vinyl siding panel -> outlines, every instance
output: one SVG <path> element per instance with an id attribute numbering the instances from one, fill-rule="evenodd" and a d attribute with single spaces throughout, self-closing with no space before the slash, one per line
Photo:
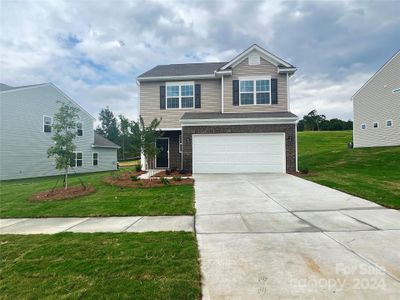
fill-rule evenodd
<path id="1" fill-rule="evenodd" d="M 230 113 L 235 112 L 265 112 L 288 111 L 287 94 L 287 79 L 286 75 L 278 74 L 277 71 L 277 67 L 261 57 L 259 65 L 248 65 L 248 57 L 232 69 L 232 76 L 224 76 L 224 112 Z M 234 106 L 232 103 L 232 80 L 237 80 L 241 77 L 245 77 L 246 76 L 270 76 L 278 79 L 278 104 L 270 105 L 258 105 Z"/>
<path id="2" fill-rule="evenodd" d="M 162 128 L 180 128 L 180 117 L 186 112 L 200 111 L 205 112 L 216 112 L 221 111 L 221 86 L 220 79 L 213 80 L 199 80 L 195 81 L 195 84 L 201 84 L 201 109 L 166 109 L 164 110 L 160 109 L 160 96 L 159 87 L 166 84 L 166 82 L 142 82 L 140 85 L 140 113 L 146 124 L 155 118 L 162 118 L 160 126 Z"/>
<path id="3" fill-rule="evenodd" d="M 392 90 L 400 87 L 400 54 L 397 54 L 376 76 L 365 85 L 353 99 L 354 117 L 354 147 L 364 147 L 385 146 L 400 145 L 400 93 L 393 94 Z M 390 129 L 386 127 L 386 120 L 393 120 L 393 125 Z M 373 128 L 373 122 L 379 122 L 379 128 Z M 367 124 L 367 129 L 363 130 L 360 128 L 363 123 Z"/>
<path id="4" fill-rule="evenodd" d="M 38 87 L 5 92 L 0 93 L 0 180 L 35 177 L 48 176 L 60 174 L 55 168 L 55 163 L 53 158 L 47 158 L 47 149 L 53 144 L 52 133 L 47 133 L 43 132 L 43 115 L 45 115 L 53 117 L 61 105 L 56 101 L 67 102 L 75 106 L 77 106 L 50 84 Z M 94 140 L 93 121 L 90 115 L 84 111 L 80 110 L 79 115 L 83 125 L 83 137 L 76 137 L 75 142 L 78 151 L 83 153 L 83 166 L 75 169 L 77 173 L 109 170 L 116 169 L 117 153 L 116 149 L 96 149 L 100 157 L 105 158 L 99 160 L 99 166 L 92 166 L 92 145 Z"/>

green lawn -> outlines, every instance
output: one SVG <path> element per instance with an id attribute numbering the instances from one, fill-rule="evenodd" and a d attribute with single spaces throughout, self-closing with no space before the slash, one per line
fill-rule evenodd
<path id="1" fill-rule="evenodd" d="M 361 148 L 353 149 L 347 149 L 347 143 L 352 141 L 352 131 L 339 131 L 335 132 L 298 132 L 299 169 L 306 167 L 309 169 L 309 175 L 304 178 L 375 202 L 388 207 L 400 208 L 400 146 L 394 147 Z"/>
<path id="2" fill-rule="evenodd" d="M 0 281 L 0 299 L 58 299 L 62 298 L 73 299 L 200 299 L 201 288 L 197 246 L 193 233 L 183 233 L 163 232 L 161 233 L 105 233 L 87 234 L 65 233 L 53 235 L 0 235 L 1 270 Z"/>
<path id="3" fill-rule="evenodd" d="M 103 182 L 102 178 L 111 174 L 107 172 L 105 173 L 95 173 L 80 175 L 81 179 L 95 188 L 96 192 L 89 195 L 77 198 L 58 201 L 35 203 L 28 201 L 32 194 L 40 191 L 49 190 L 55 185 L 57 178 L 53 177 L 30 179 L 7 181 L 0 182 L 0 217 L 47 217 L 90 216 L 157 215 L 193 215 L 195 210 L 194 207 L 194 187 L 189 185 L 159 187 L 155 188 L 121 188 L 109 185 Z M 70 185 L 80 184 L 77 176 L 71 176 Z"/>

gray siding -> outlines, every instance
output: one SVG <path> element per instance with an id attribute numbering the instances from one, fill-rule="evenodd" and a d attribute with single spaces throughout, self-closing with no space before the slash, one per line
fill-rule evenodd
<path id="1" fill-rule="evenodd" d="M 400 93 L 392 93 L 393 89 L 400 88 L 400 53 L 398 53 L 391 61 L 376 74 L 359 92 L 353 99 L 354 115 L 354 147 L 361 147 L 386 146 L 396 145 L 400 145 Z M 386 120 L 393 120 L 393 125 L 390 129 L 386 127 Z M 373 128 L 373 122 L 379 122 L 379 128 Z M 362 130 L 360 125 L 365 123 L 368 129 Z"/>
<path id="2" fill-rule="evenodd" d="M 47 158 L 47 149 L 53 144 L 52 133 L 47 133 L 43 132 L 43 115 L 53 116 L 58 111 L 60 104 L 56 101 L 68 102 L 76 107 L 76 104 L 72 102 L 63 94 L 50 84 L 38 87 L 2 92 L 0 96 L 0 180 L 34 177 L 48 176 L 60 174 L 55 168 L 54 158 Z M 83 124 L 83 136 L 75 138 L 75 143 L 78 151 L 83 153 L 83 166 L 74 169 L 77 173 L 109 170 L 116 169 L 117 153 L 116 149 L 91 148 L 94 140 L 93 125 L 93 120 L 89 114 L 82 110 L 78 113 Z M 92 166 L 92 152 L 99 152 L 99 166 Z"/>
<path id="3" fill-rule="evenodd" d="M 216 80 L 198 80 L 194 82 L 197 84 L 201 84 L 201 109 L 166 109 L 164 110 L 160 109 L 160 95 L 159 88 L 161 85 L 165 85 L 165 82 L 142 82 L 140 85 L 140 113 L 146 123 L 148 123 L 155 118 L 162 118 L 160 128 L 181 128 L 180 119 L 185 112 L 191 112 L 195 111 L 210 112 L 221 111 L 221 87 L 220 80 L 214 79 Z"/>
<path id="4" fill-rule="evenodd" d="M 248 65 L 248 59 L 243 60 L 243 61 L 232 69 L 232 76 L 224 77 L 224 112 L 265 112 L 288 111 L 287 94 L 287 79 L 286 75 L 278 74 L 277 71 L 277 67 L 262 58 L 260 60 L 260 65 Z M 245 77 L 246 76 L 270 76 L 278 79 L 278 104 L 268 105 L 256 105 L 234 106 L 232 103 L 232 80 L 237 80 L 241 77 Z"/>

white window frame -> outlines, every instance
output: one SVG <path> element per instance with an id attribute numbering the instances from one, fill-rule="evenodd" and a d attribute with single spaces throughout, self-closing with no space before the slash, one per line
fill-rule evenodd
<path id="1" fill-rule="evenodd" d="M 167 82 L 165 88 L 165 106 L 166 110 L 187 109 L 194 109 L 195 107 L 195 83 L 192 81 L 183 81 L 179 82 Z M 182 96 L 181 93 L 181 86 L 186 86 L 190 84 L 193 88 L 193 102 L 192 100 L 193 106 L 191 107 L 182 107 L 182 98 L 188 98 L 191 96 Z M 168 97 L 168 86 L 178 86 L 179 88 L 179 93 L 177 97 Z M 168 108 L 168 98 L 178 98 L 179 106 L 180 107 Z"/>
<path id="2" fill-rule="evenodd" d="M 251 77 L 239 77 L 239 106 L 250 106 L 255 105 L 259 106 L 272 105 L 271 86 L 271 76 L 253 76 Z M 253 81 L 253 104 L 242 104 L 241 101 L 241 95 L 244 94 L 249 94 L 249 92 L 241 92 L 240 89 L 240 82 L 242 81 Z M 258 80 L 268 80 L 269 82 L 269 91 L 259 91 L 257 92 L 256 87 L 256 81 Z M 267 93 L 268 92 L 269 94 L 269 103 L 263 104 L 257 104 L 257 93 L 263 93 Z"/>
<path id="3" fill-rule="evenodd" d="M 375 121 L 374 123 L 373 121 L 373 127 L 374 129 L 378 129 L 379 127 L 379 122 Z M 375 125 L 375 124 L 377 124 L 376 128 Z"/>
<path id="4" fill-rule="evenodd" d="M 76 127 L 76 133 L 78 137 L 80 137 L 84 136 L 84 129 L 83 122 L 81 121 L 76 122 L 77 126 Z M 78 135 L 78 124 L 81 124 L 82 135 Z"/>
<path id="5" fill-rule="evenodd" d="M 391 119 L 387 119 L 386 122 L 386 127 L 388 128 L 392 128 L 393 126 L 393 120 Z M 391 123 L 389 127 L 388 125 L 388 121 L 389 122 Z"/>
<path id="6" fill-rule="evenodd" d="M 92 152 L 92 166 L 98 167 L 99 165 L 99 153 L 97 152 Z M 95 166 L 94 161 L 95 160 L 94 157 L 95 154 L 97 154 L 97 158 L 96 161 L 97 159 L 97 163 Z"/>
<path id="7" fill-rule="evenodd" d="M 42 124 L 42 131 L 45 133 L 52 133 L 53 119 L 53 117 L 47 115 L 43 115 Z M 46 127 L 44 126 L 48 124 L 45 124 L 45 118 L 50 118 L 51 122 L 50 127 L 50 132 L 46 132 L 44 128 Z"/>
<path id="8" fill-rule="evenodd" d="M 366 130 L 367 128 L 367 124 L 366 123 L 362 123 L 360 126 L 361 130 Z M 366 128 L 363 128 L 364 127 Z"/>
<path id="9" fill-rule="evenodd" d="M 179 135 L 178 141 L 178 145 L 179 153 L 182 153 L 183 151 L 183 150 L 182 135 L 183 134 Z"/>
<path id="10" fill-rule="evenodd" d="M 83 167 L 83 156 L 83 152 L 79 151 L 74 151 L 75 156 L 74 159 L 74 166 L 69 165 L 71 166 L 70 167 L 74 168 L 78 168 Z M 78 167 L 77 162 L 78 161 L 77 154 L 80 153 L 82 154 L 82 159 L 80 159 L 82 162 L 81 166 L 79 166 Z"/>

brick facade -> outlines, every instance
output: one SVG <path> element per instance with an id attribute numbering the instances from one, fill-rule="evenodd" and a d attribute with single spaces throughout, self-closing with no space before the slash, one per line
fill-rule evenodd
<path id="1" fill-rule="evenodd" d="M 281 132 L 285 132 L 286 144 L 286 172 L 296 172 L 296 129 L 295 124 L 260 124 L 258 125 L 235 125 L 213 126 L 186 126 L 182 127 L 183 155 L 183 168 L 192 171 L 192 134 L 207 134 L 230 133 L 258 133 Z"/>

